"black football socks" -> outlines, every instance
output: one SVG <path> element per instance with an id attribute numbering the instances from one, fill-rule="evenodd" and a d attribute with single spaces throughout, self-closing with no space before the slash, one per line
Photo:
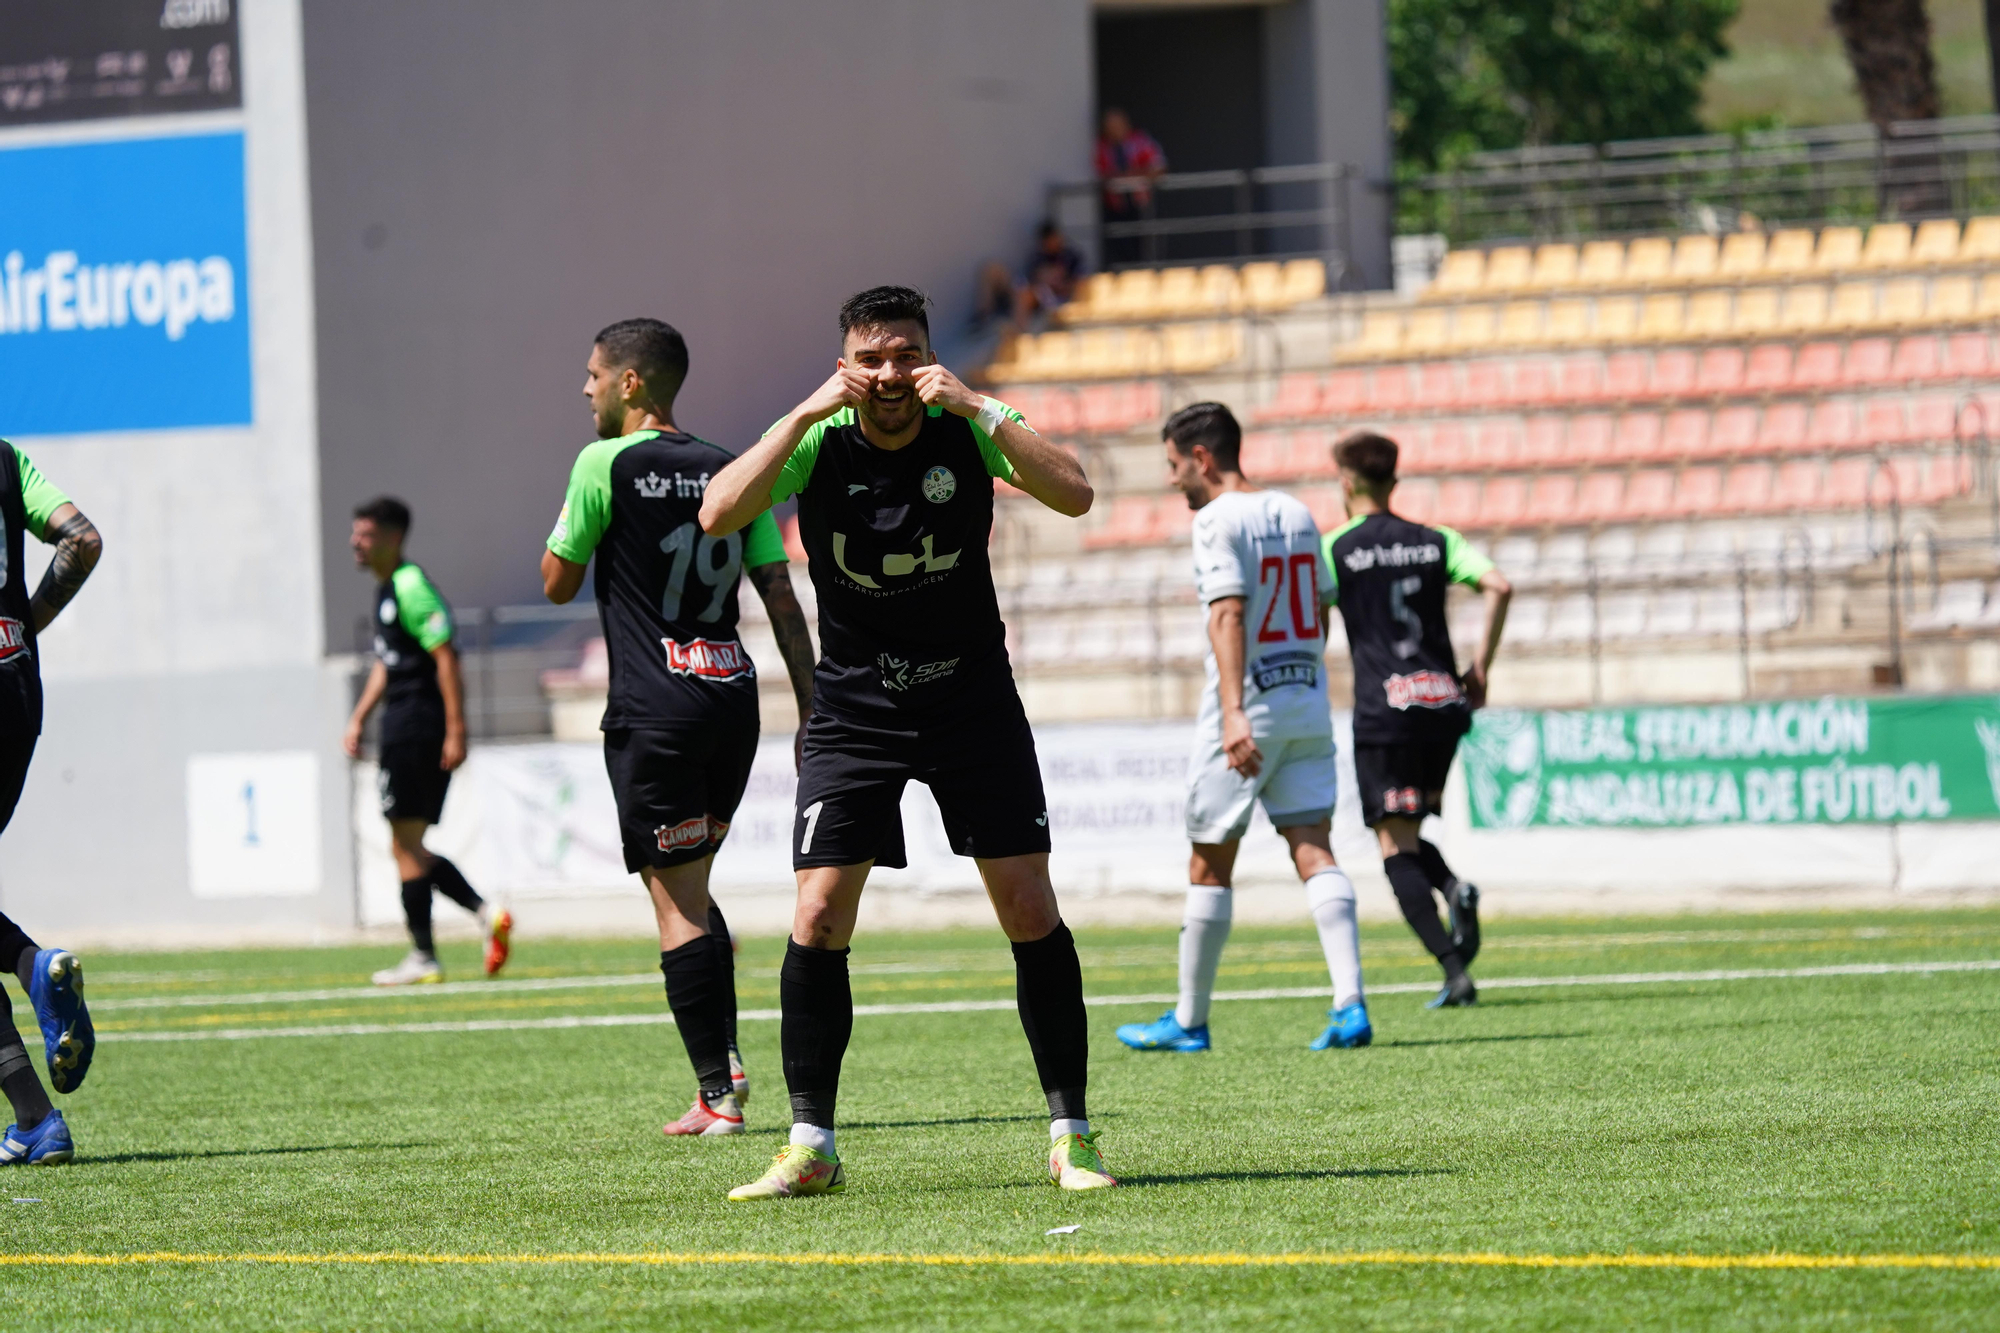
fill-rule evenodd
<path id="1" fill-rule="evenodd" d="M 853 1006 L 848 967 L 849 949 L 829 950 L 804 947 L 789 939 L 780 977 L 782 1057 L 794 1122 L 832 1131 L 840 1069 L 853 1028 Z"/>
<path id="2" fill-rule="evenodd" d="M 472 887 L 454 863 L 444 856 L 432 854 L 427 880 L 440 893 L 465 910 L 476 913 L 483 907 L 484 901 Z"/>
<path id="3" fill-rule="evenodd" d="M 22 1130 L 34 1129 L 51 1112 L 52 1106 L 20 1034 L 12 1022 L 10 1001 L 4 989 L 0 987 L 0 1088 L 12 1108 L 15 1124 Z"/>
<path id="4" fill-rule="evenodd" d="M 1066 924 L 1061 923 L 1041 940 L 1011 944 L 1017 970 L 1017 1006 L 1052 1119 L 1087 1120 L 1085 1104 L 1088 1055 L 1088 1026 L 1079 961 L 1073 936 Z"/>
<path id="5" fill-rule="evenodd" d="M 718 969 L 714 954 L 729 952 L 728 938 L 705 935 L 660 955 L 668 1001 L 697 1079 L 702 1099 L 711 1105 L 730 1090 L 728 1018 L 734 1006 L 732 988 L 726 974 Z"/>
<path id="6" fill-rule="evenodd" d="M 1454 980 L 1465 972 L 1463 963 L 1440 919 L 1432 885 L 1421 858 L 1417 854 L 1399 853 L 1385 859 L 1384 867 L 1406 921 L 1423 944 L 1441 964 L 1448 980 Z"/>
<path id="7" fill-rule="evenodd" d="M 8 969 L 14 971 L 24 989 L 29 987 L 33 968 L 34 956 L 39 948 L 12 919 L 0 912 L 0 958 Z"/>
<path id="8" fill-rule="evenodd" d="M 401 881 L 401 896 L 408 927 L 414 946 L 419 952 L 434 958 L 435 954 L 432 921 L 432 880 L 427 877 Z"/>
<path id="9" fill-rule="evenodd" d="M 1476 909 L 1466 910 L 1475 899 L 1468 898 L 1463 906 L 1458 896 L 1460 882 L 1436 846 L 1427 840 L 1419 839 L 1417 854 L 1431 885 L 1444 895 L 1450 914 L 1452 944 L 1464 965 L 1470 967 L 1479 951 L 1481 939 Z"/>
<path id="10" fill-rule="evenodd" d="M 737 1041 L 737 1004 L 734 986 L 734 950 L 729 929 L 720 909 L 711 897 L 707 923 L 711 937 L 720 941 L 722 947 L 714 953 L 713 960 L 719 983 L 726 993 L 726 1024 L 728 1043 L 734 1049 Z"/>

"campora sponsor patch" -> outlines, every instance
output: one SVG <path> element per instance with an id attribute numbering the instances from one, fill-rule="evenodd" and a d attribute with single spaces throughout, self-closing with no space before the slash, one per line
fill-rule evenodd
<path id="1" fill-rule="evenodd" d="M 695 639 L 684 644 L 670 638 L 661 638 L 669 671 L 677 675 L 722 679 L 755 677 L 754 666 L 738 641 L 712 641 L 705 639 Z"/>
<path id="2" fill-rule="evenodd" d="M 1464 699 L 1456 678 L 1445 672 L 1427 670 L 1405 675 L 1391 675 L 1384 680 L 1384 689 L 1389 707 L 1406 711 L 1409 707 L 1440 708 L 1457 704 Z"/>

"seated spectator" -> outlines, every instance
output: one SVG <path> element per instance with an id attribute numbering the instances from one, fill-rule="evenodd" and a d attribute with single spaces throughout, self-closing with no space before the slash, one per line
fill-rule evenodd
<path id="1" fill-rule="evenodd" d="M 1134 127 L 1125 111 L 1114 107 L 1105 110 L 1095 152 L 1096 172 L 1101 181 L 1138 177 L 1151 181 L 1167 171 L 1167 159 L 1154 137 Z M 1150 211 L 1152 192 L 1143 185 L 1115 188 L 1108 186 L 1103 191 L 1103 219 L 1106 224 L 1138 221 Z M 1106 238 L 1103 257 L 1106 264 L 1136 262 L 1143 257 L 1142 237 Z"/>
<path id="2" fill-rule="evenodd" d="M 1055 222 L 1045 221 L 1038 226 L 1036 246 L 1030 254 L 1026 266 L 1027 280 L 1020 293 L 1018 318 L 1024 324 L 1039 314 L 1050 313 L 1075 297 L 1084 266 L 1083 256 L 1071 246 Z"/>
<path id="3" fill-rule="evenodd" d="M 973 321 L 974 330 L 982 330 L 999 321 L 1014 321 L 1020 318 L 1022 295 L 1013 276 L 1003 262 L 990 259 L 981 266 L 977 279 Z"/>

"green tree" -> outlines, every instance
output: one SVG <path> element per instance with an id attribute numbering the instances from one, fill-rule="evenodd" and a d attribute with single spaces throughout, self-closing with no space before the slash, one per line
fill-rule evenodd
<path id="1" fill-rule="evenodd" d="M 1397 158 L 1401 172 L 1444 169 L 1471 152 L 1531 145 L 1587 143 L 1700 132 L 1701 88 L 1711 64 L 1728 53 L 1723 34 L 1737 12 L 1738 0 L 1389 0 L 1389 39 Z"/>

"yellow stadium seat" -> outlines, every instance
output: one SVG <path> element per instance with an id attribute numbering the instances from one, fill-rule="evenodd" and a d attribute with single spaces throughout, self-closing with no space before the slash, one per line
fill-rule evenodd
<path id="1" fill-rule="evenodd" d="M 1641 309 L 1637 336 L 1642 340 L 1662 341 L 1678 338 L 1683 332 L 1686 299 L 1677 293 L 1664 293 L 1645 296 Z"/>
<path id="2" fill-rule="evenodd" d="M 1719 244 L 1716 237 L 1703 234 L 1682 236 L 1675 245 L 1671 276 L 1674 281 L 1693 284 L 1708 281 L 1715 276 L 1718 262 Z"/>
<path id="3" fill-rule="evenodd" d="M 1139 268 L 1121 271 L 1116 276 L 1116 284 L 1111 302 L 1104 309 L 1106 314 L 1119 318 L 1140 319 L 1151 317 L 1157 305 L 1158 270 Z"/>
<path id="4" fill-rule="evenodd" d="M 1100 272 L 1087 277 L 1077 298 L 1062 307 L 1063 322 L 1076 323 L 1104 317 L 1115 297 L 1116 274 Z"/>
<path id="5" fill-rule="evenodd" d="M 1817 331 L 1825 327 L 1827 320 L 1828 288 L 1815 284 L 1803 284 L 1787 288 L 1779 321 L 1779 332 L 1800 333 Z"/>
<path id="6" fill-rule="evenodd" d="M 1981 279 L 1974 315 L 1981 321 L 2000 318 L 2000 274 L 1988 274 Z"/>
<path id="7" fill-rule="evenodd" d="M 1076 360 L 1076 335 L 1065 332 L 1049 332 L 1038 335 L 1024 336 L 1017 345 L 1017 366 L 1023 378 L 1053 378 L 1073 371 Z"/>
<path id="8" fill-rule="evenodd" d="M 1672 266 L 1673 242 L 1665 237 L 1649 237 L 1633 240 L 1627 247 L 1622 281 L 1631 285 L 1653 285 L 1669 280 Z"/>
<path id="9" fill-rule="evenodd" d="M 1450 328 L 1450 311 L 1446 309 L 1420 309 L 1412 313 L 1403 337 L 1403 350 L 1413 355 L 1435 355 L 1447 351 L 1451 345 Z"/>
<path id="10" fill-rule="evenodd" d="M 1200 301 L 1204 308 L 1212 311 L 1223 312 L 1236 309 L 1240 303 L 1240 285 L 1236 269 L 1232 265 L 1219 264 L 1206 266 L 1200 270 Z"/>
<path id="11" fill-rule="evenodd" d="M 1878 319 L 1880 323 L 1890 325 L 1915 325 L 1926 319 L 1926 284 L 1922 278 L 1903 278 L 1884 283 L 1879 294 Z"/>
<path id="12" fill-rule="evenodd" d="M 1171 317 L 1197 313 L 1201 310 L 1199 271 L 1191 267 L 1178 267 L 1162 270 L 1159 275 L 1156 296 L 1156 311 L 1161 315 Z"/>
<path id="13" fill-rule="evenodd" d="M 1166 369 L 1178 373 L 1198 373 L 1214 369 L 1236 359 L 1240 349 L 1241 326 L 1234 323 L 1209 322 L 1173 325 L 1166 330 L 1164 352 Z"/>
<path id="14" fill-rule="evenodd" d="M 1985 216 L 1968 219 L 1955 259 L 1961 263 L 2000 261 L 2000 216 Z"/>
<path id="15" fill-rule="evenodd" d="M 1685 326 L 1686 335 L 1692 338 L 1722 338 L 1731 333 L 1731 292 L 1725 288 L 1696 291 L 1689 300 Z"/>
<path id="16" fill-rule="evenodd" d="M 1496 337 L 1499 343 L 1511 346 L 1533 345 L 1542 341 L 1545 303 L 1537 300 L 1518 300 L 1508 303 L 1502 310 Z"/>
<path id="17" fill-rule="evenodd" d="M 1536 250 L 1530 286 L 1538 290 L 1551 290 L 1574 286 L 1578 278 L 1578 248 L 1573 244 L 1543 244 Z"/>
<path id="18" fill-rule="evenodd" d="M 1591 338 L 1591 305 L 1587 300 L 1573 298 L 1552 300 L 1547 305 L 1540 341 L 1557 345 L 1572 345 L 1586 343 Z"/>
<path id="19" fill-rule="evenodd" d="M 1457 307 L 1451 337 L 1451 347 L 1461 351 L 1487 348 L 1494 343 L 1496 328 L 1496 307 L 1488 304 L 1470 304 Z"/>
<path id="20" fill-rule="evenodd" d="M 1479 290 L 1483 282 L 1486 260 L 1485 252 L 1477 250 L 1454 250 L 1446 254 L 1435 277 L 1424 295 L 1434 297 L 1447 297 L 1469 294 Z"/>
<path id="21" fill-rule="evenodd" d="M 1857 329 L 1871 327 L 1876 321 L 1877 284 L 1871 280 L 1839 283 L 1835 288 L 1827 322 L 1831 327 L 1841 329 Z"/>
<path id="22" fill-rule="evenodd" d="M 1903 222 L 1879 222 L 1870 228 L 1859 261 L 1859 266 L 1865 269 L 1899 268 L 1909 262 L 1912 238 L 1910 225 Z"/>
<path id="23" fill-rule="evenodd" d="M 1342 360 L 1358 360 L 1393 356 L 1402 353 L 1405 330 L 1405 314 L 1399 309 L 1369 311 L 1364 316 L 1359 336 L 1336 349 L 1336 356 Z"/>
<path id="24" fill-rule="evenodd" d="M 1625 259 L 1625 247 L 1622 242 L 1606 240 L 1588 242 L 1583 246 L 1579 262 L 1578 284 L 1588 286 L 1607 286 L 1619 282 L 1623 274 Z"/>
<path id="25" fill-rule="evenodd" d="M 1909 258 L 1910 263 L 1920 265 L 1951 263 L 1957 256 L 1960 242 L 1960 226 L 1957 219 L 1929 219 L 1918 226 Z"/>
<path id="26" fill-rule="evenodd" d="M 1757 337 L 1776 333 L 1779 329 L 1780 289 L 1768 287 L 1745 288 L 1737 294 L 1732 315 L 1731 332 L 1740 337 Z"/>
<path id="27" fill-rule="evenodd" d="M 1854 268 L 1859 264 L 1862 250 L 1862 232 L 1856 226 L 1829 226 L 1821 230 L 1813 259 L 1813 270 L 1819 273 L 1831 273 Z"/>
<path id="28" fill-rule="evenodd" d="M 1244 304 L 1250 309 L 1264 311 L 1280 309 L 1290 303 L 1285 298 L 1282 266 L 1277 262 L 1261 261 L 1244 265 L 1239 272 L 1240 287 Z"/>
<path id="29" fill-rule="evenodd" d="M 1126 328 L 1114 331 L 1118 336 L 1114 344 L 1115 349 L 1107 370 L 1100 372 L 1118 375 L 1142 375 L 1159 373 L 1164 367 L 1164 351 L 1160 335 L 1149 329 Z"/>
<path id="30" fill-rule="evenodd" d="M 1816 235 L 1807 229 L 1789 229 L 1775 233 L 1771 238 L 1765 255 L 1764 272 L 1770 275 L 1800 274 L 1811 270 Z"/>
<path id="31" fill-rule="evenodd" d="M 1532 274 L 1532 253 L 1527 247 L 1511 246 L 1494 249 L 1488 254 L 1482 291 L 1489 293 L 1511 292 L 1527 287 Z"/>
<path id="32" fill-rule="evenodd" d="M 1732 233 L 1723 239 L 1717 272 L 1718 276 L 1726 280 L 1734 280 L 1755 277 L 1763 268 L 1767 239 L 1762 231 Z"/>
<path id="33" fill-rule="evenodd" d="M 1638 325 L 1639 303 L 1637 298 L 1628 296 L 1600 298 L 1595 304 L 1593 333 L 1596 340 L 1608 343 L 1626 342 L 1634 339 Z"/>
<path id="34" fill-rule="evenodd" d="M 1937 278 L 1932 287 L 1927 308 L 1927 318 L 1939 322 L 1964 322 L 1974 318 L 1976 288 L 1975 279 L 1969 275 L 1947 275 Z"/>
<path id="35" fill-rule="evenodd" d="M 1316 258 L 1302 258 L 1289 261 L 1283 267 L 1283 290 L 1289 304 L 1298 304 L 1318 299 L 1326 293 L 1326 268 L 1323 260 Z"/>
<path id="36" fill-rule="evenodd" d="M 1122 330 L 1099 328 L 1086 330 L 1076 335 L 1070 360 L 1068 373 L 1079 376 L 1102 376 L 1122 373 L 1124 356 Z"/>

